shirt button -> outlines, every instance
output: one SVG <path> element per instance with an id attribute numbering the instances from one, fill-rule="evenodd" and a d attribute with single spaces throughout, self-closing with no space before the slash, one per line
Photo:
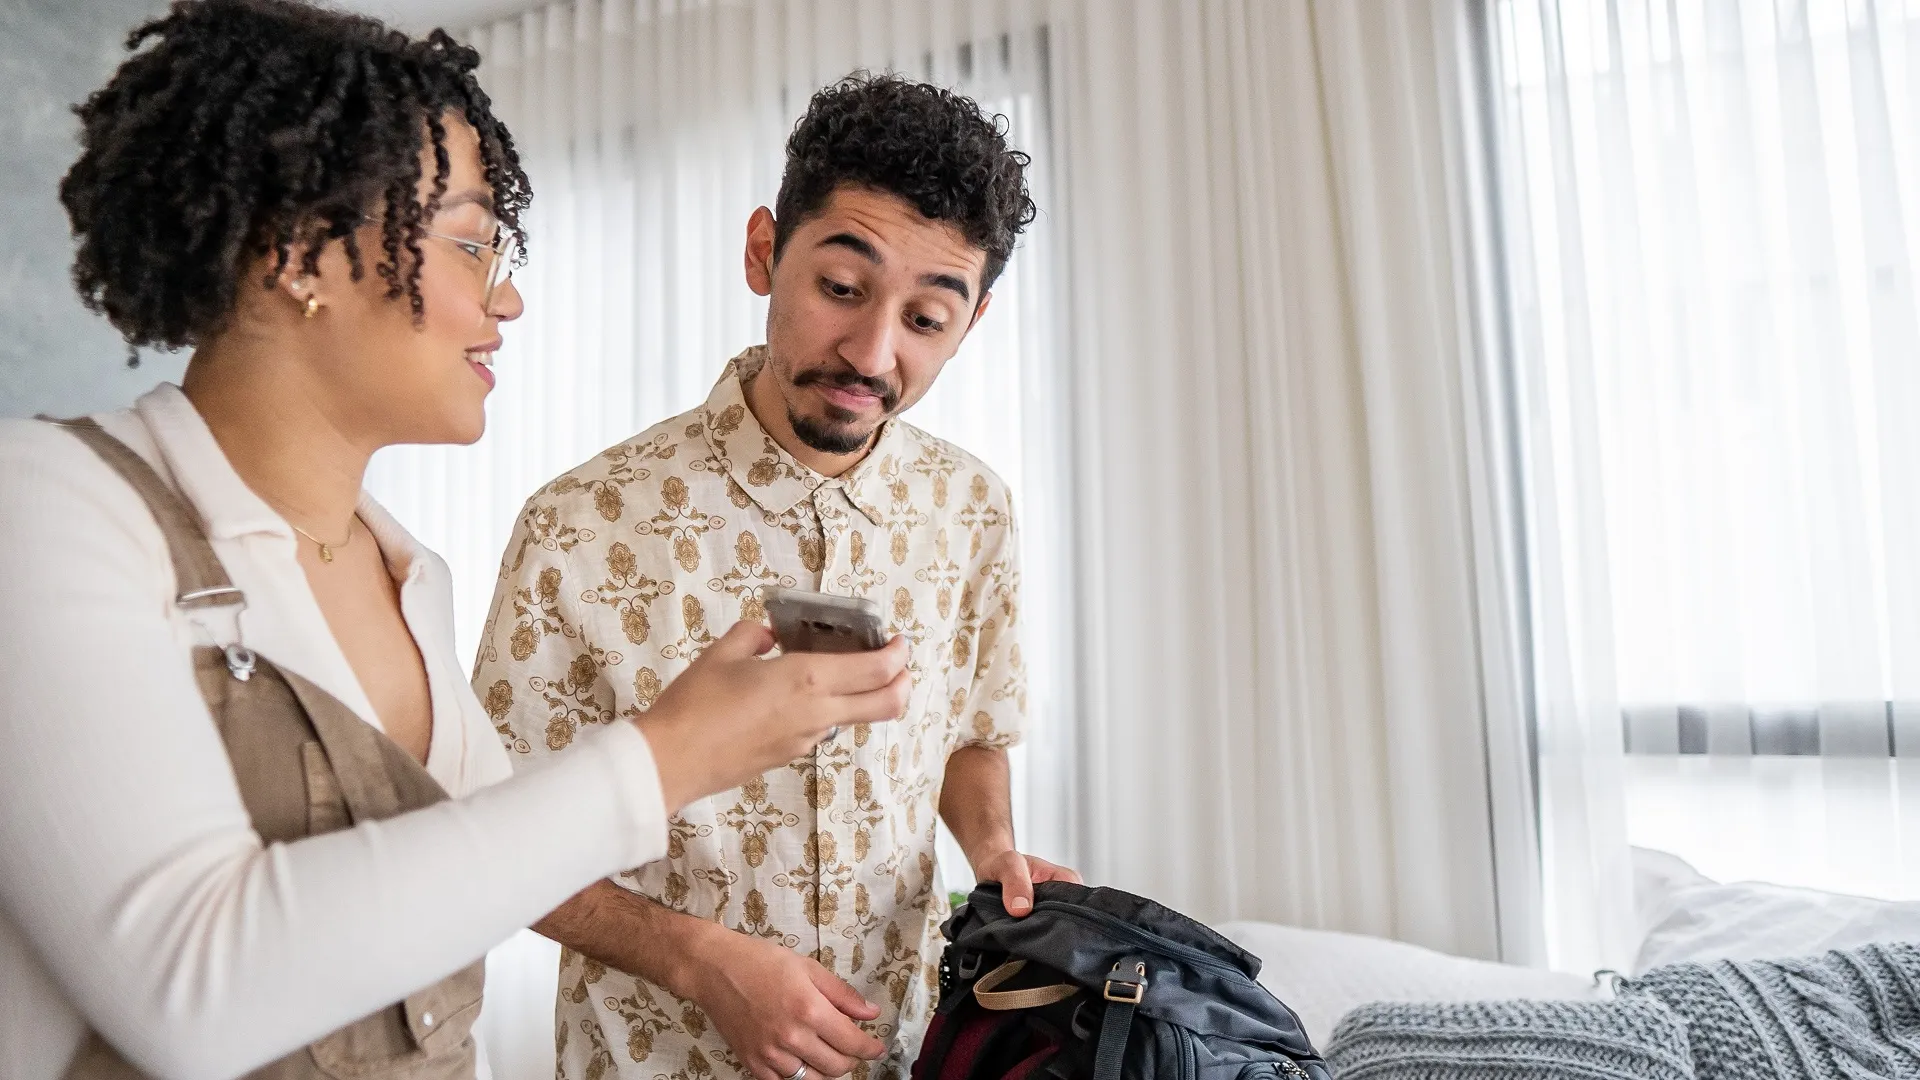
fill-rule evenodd
<path id="1" fill-rule="evenodd" d="M 435 1022 L 435 1018 L 431 1012 L 427 1012 L 422 1015 L 422 1024 L 426 1027 L 432 1027 Z"/>

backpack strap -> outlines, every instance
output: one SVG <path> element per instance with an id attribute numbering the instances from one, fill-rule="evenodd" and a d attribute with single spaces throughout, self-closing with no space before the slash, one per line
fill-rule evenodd
<path id="1" fill-rule="evenodd" d="M 1080 986 L 1072 983 L 1059 983 L 1045 986 L 1014 990 L 995 989 L 1021 972 L 1026 966 L 1026 960 L 1011 960 L 981 977 L 974 987 L 974 997 L 983 1008 L 994 1011 L 1011 1011 L 1048 1006 L 1065 1000 L 1080 992 Z"/>
<path id="2" fill-rule="evenodd" d="M 1103 997 L 1107 1002 L 1096 1052 L 1093 1080 L 1120 1080 L 1134 1013 L 1144 996 L 1148 982 L 1145 962 L 1132 958 L 1127 958 L 1115 964 L 1103 987 Z"/>

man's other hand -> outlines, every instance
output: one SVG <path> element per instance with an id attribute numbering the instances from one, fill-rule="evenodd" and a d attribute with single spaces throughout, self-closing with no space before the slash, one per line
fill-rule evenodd
<path id="1" fill-rule="evenodd" d="M 886 1046 L 855 1023 L 877 1019 L 881 1010 L 814 960 L 772 942 L 730 931 L 712 935 L 702 948 L 691 996 L 711 1020 L 720 1035 L 758 1080 L 784 1080 L 806 1066 L 810 1080 L 828 1080 L 851 1073 L 858 1059 L 877 1060 L 886 1054 Z"/>
<path id="2" fill-rule="evenodd" d="M 975 869 L 976 880 L 998 882 L 1002 887 L 1003 905 L 1011 916 L 1024 917 L 1032 911 L 1035 883 L 1049 881 L 1063 881 L 1079 884 L 1083 882 L 1077 872 L 1031 855 L 1026 855 L 1013 850 L 1006 850 L 983 860 Z"/>

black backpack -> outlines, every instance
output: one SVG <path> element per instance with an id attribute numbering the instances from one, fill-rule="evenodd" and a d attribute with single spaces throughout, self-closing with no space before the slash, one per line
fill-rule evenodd
<path id="1" fill-rule="evenodd" d="M 1332 1080 L 1327 1067 L 1305 1035 L 1298 1016 L 1255 981 L 1261 961 L 1212 930 L 1151 900 L 1112 889 L 1046 881 L 1036 886 L 1034 911 L 1020 920 L 1005 913 L 998 884 L 979 886 L 942 929 L 948 942 L 940 968 L 940 1001 L 913 1070 L 913 1080 Z"/>

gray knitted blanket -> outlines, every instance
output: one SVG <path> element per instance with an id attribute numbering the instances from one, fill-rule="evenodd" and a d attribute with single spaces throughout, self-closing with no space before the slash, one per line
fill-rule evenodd
<path id="1" fill-rule="evenodd" d="M 1920 944 L 1901 943 L 1834 952 L 1815 958 L 1776 961 L 1687 963 L 1660 968 L 1623 984 L 1615 1001 L 1376 1004 L 1358 1008 L 1341 1021 L 1326 1054 L 1336 1080 L 1892 1080 L 1920 1080 Z"/>

